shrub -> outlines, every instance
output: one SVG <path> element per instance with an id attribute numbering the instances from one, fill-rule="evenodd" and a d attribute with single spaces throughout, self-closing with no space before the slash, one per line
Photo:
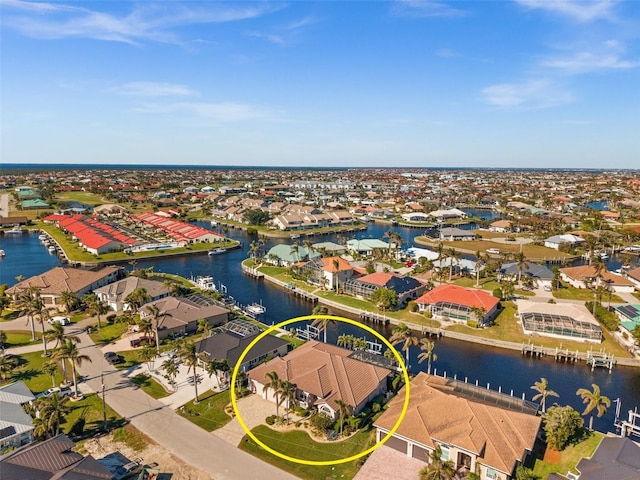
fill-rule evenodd
<path id="1" fill-rule="evenodd" d="M 502 290 L 501 288 L 497 288 L 493 290 L 492 295 L 496 298 L 502 299 Z"/>
<path id="2" fill-rule="evenodd" d="M 275 415 L 271 415 L 267 417 L 266 417 L 265 421 L 268 425 L 273 426 L 276 420 L 276 416 Z"/>
<path id="3" fill-rule="evenodd" d="M 294 410 L 296 414 L 297 415 L 301 417 L 306 417 L 309 413 L 310 412 L 306 409 L 302 407 L 297 405 L 298 406 L 295 406 Z"/>
<path id="4" fill-rule="evenodd" d="M 247 234 L 250 236 L 257 236 L 258 232 L 257 228 L 253 227 L 248 227 L 247 230 Z"/>
<path id="5" fill-rule="evenodd" d="M 323 413 L 315 413 L 310 417 L 309 422 L 313 430 L 319 433 L 323 434 L 327 432 L 332 426 L 334 422 L 327 414 Z"/>
<path id="6" fill-rule="evenodd" d="M 411 301 L 408 303 L 409 311 L 413 312 L 417 312 L 418 310 L 418 306 L 416 302 L 415 301 Z"/>
<path id="7" fill-rule="evenodd" d="M 467 326 L 469 326 L 471 328 L 478 328 L 478 322 L 475 320 L 467 320 Z"/>
<path id="8" fill-rule="evenodd" d="M 295 427 L 298 428 L 300 427 L 302 423 L 300 422 L 302 421 L 296 421 L 295 423 Z"/>

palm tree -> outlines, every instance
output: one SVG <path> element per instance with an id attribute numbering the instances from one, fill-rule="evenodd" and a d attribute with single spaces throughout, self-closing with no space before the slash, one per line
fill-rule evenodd
<path id="1" fill-rule="evenodd" d="M 212 325 L 206 320 L 206 319 L 202 318 L 198 320 L 197 325 L 197 333 L 203 333 L 205 338 L 210 336 L 213 329 Z"/>
<path id="2" fill-rule="evenodd" d="M 18 307 L 23 314 L 27 315 L 27 324 L 30 323 L 32 335 L 32 341 L 36 341 L 35 322 L 34 316 L 37 312 L 35 308 L 34 309 L 33 301 L 39 289 L 36 287 L 31 286 L 20 293 L 18 297 L 17 302 Z"/>
<path id="3" fill-rule="evenodd" d="M 143 346 L 142 350 L 139 353 L 139 357 L 141 361 L 147 363 L 148 371 L 151 372 L 152 365 L 154 360 L 158 354 L 156 349 L 149 344 Z"/>
<path id="4" fill-rule="evenodd" d="M 394 328 L 393 328 L 391 337 L 390 338 L 390 342 L 394 345 L 401 343 L 403 344 L 402 349 L 405 352 L 407 364 L 409 363 L 409 349 L 411 345 L 418 345 L 418 339 L 413 335 L 413 331 L 404 323 L 401 323 Z"/>
<path id="5" fill-rule="evenodd" d="M 313 320 L 311 326 L 318 328 L 318 330 L 324 332 L 324 343 L 327 343 L 327 329 L 329 325 L 335 325 L 337 324 L 336 320 L 326 317 L 320 317 Z"/>
<path id="6" fill-rule="evenodd" d="M 61 292 L 60 297 L 61 302 L 65 307 L 65 311 L 70 314 L 78 300 L 77 296 L 69 290 L 64 290 L 66 291 Z"/>
<path id="7" fill-rule="evenodd" d="M 14 370 L 16 366 L 16 359 L 3 354 L 4 355 L 0 355 L 0 379 L 4 381 L 12 377 Z"/>
<path id="8" fill-rule="evenodd" d="M 65 350 L 66 357 L 72 365 L 73 376 L 75 397 L 78 398 L 77 378 L 76 367 L 80 367 L 84 361 L 92 362 L 91 358 L 86 355 L 80 354 L 77 346 L 67 339 Z"/>
<path id="9" fill-rule="evenodd" d="M 479 279 L 481 268 L 485 265 L 481 255 L 481 254 L 480 250 L 476 251 L 476 258 L 477 258 L 475 266 L 476 274 L 476 283 L 475 287 L 478 288 L 480 287 Z"/>
<path id="10" fill-rule="evenodd" d="M 585 243 L 584 241 L 586 248 L 587 246 L 589 265 L 591 265 L 594 257 L 594 254 L 595 248 L 597 244 L 597 240 L 595 236 L 591 234 L 586 234 L 583 236 Z"/>
<path id="11" fill-rule="evenodd" d="M 557 392 L 548 389 L 548 382 L 546 378 L 542 377 L 539 382 L 535 382 L 530 388 L 538 393 L 532 397 L 533 402 L 541 398 L 541 403 L 542 413 L 546 413 L 546 399 L 548 396 L 555 397 L 559 397 L 559 394 Z"/>
<path id="12" fill-rule="evenodd" d="M 278 407 L 281 403 L 279 399 L 282 392 L 282 384 L 283 382 L 275 371 L 265 373 L 268 380 L 263 387 L 263 393 L 268 391 L 270 389 L 272 390 L 276 405 L 276 418 L 278 415 Z"/>
<path id="13" fill-rule="evenodd" d="M 49 314 L 47 308 L 46 308 L 42 299 L 38 293 L 32 301 L 33 307 L 32 313 L 33 311 L 37 316 L 38 323 L 40 324 L 41 328 L 43 347 L 43 356 L 49 356 L 47 349 L 47 336 L 45 330 L 45 321 L 49 318 Z"/>
<path id="14" fill-rule="evenodd" d="M 450 248 L 447 250 L 448 254 L 450 263 L 449 270 L 449 282 L 453 281 L 452 280 L 452 274 L 454 266 L 454 262 L 460 259 L 460 255 L 454 248 Z"/>
<path id="15" fill-rule="evenodd" d="M 58 369 L 57 364 L 53 361 L 48 361 L 50 362 L 45 362 L 42 367 L 42 372 L 47 375 L 49 375 L 52 382 L 52 387 L 56 387 L 55 376 L 56 372 L 57 374 Z"/>
<path id="16" fill-rule="evenodd" d="M 444 249 L 444 246 L 442 242 L 438 242 L 436 249 L 438 255 L 437 259 L 439 267 L 439 273 L 440 283 L 442 283 L 442 278 L 441 276 L 443 268 L 442 262 Z"/>
<path id="17" fill-rule="evenodd" d="M 338 407 L 338 418 L 340 422 L 340 430 L 339 432 L 342 436 L 343 429 L 343 425 L 345 418 L 350 416 L 351 412 L 351 406 L 347 404 L 340 399 L 336 399 L 335 402 Z"/>
<path id="18" fill-rule="evenodd" d="M 437 360 L 437 355 L 434 353 L 435 343 L 427 338 L 421 338 L 419 347 L 422 352 L 418 356 L 418 362 L 419 364 L 426 360 L 428 361 L 428 370 L 427 372 L 430 376 L 431 372 L 431 362 Z"/>
<path id="19" fill-rule="evenodd" d="M 339 287 L 339 269 L 340 265 L 339 260 L 336 256 L 332 261 L 332 265 L 334 270 L 334 275 L 336 286 L 336 292 L 338 295 Z"/>
<path id="20" fill-rule="evenodd" d="M 178 373 L 179 369 L 176 363 L 173 359 L 169 358 L 162 363 L 162 368 L 165 373 L 165 377 L 170 383 L 175 390 L 175 380 Z"/>
<path id="21" fill-rule="evenodd" d="M 337 344 L 339 346 L 341 346 L 348 349 L 351 349 L 354 339 L 354 335 L 342 334 L 338 337 Z"/>
<path id="22" fill-rule="evenodd" d="M 484 307 L 480 307 L 472 306 L 470 310 L 471 315 L 475 318 L 479 326 L 480 325 L 482 324 L 486 314 L 487 313 L 485 308 Z"/>
<path id="23" fill-rule="evenodd" d="M 520 283 L 522 278 L 522 274 L 523 270 L 529 269 L 529 265 L 526 258 L 525 254 L 521 251 L 517 253 L 516 252 L 515 259 L 516 263 L 518 272 L 518 282 Z"/>
<path id="24" fill-rule="evenodd" d="M 191 340 L 184 339 L 178 343 L 178 356 L 184 364 L 188 367 L 188 371 L 193 370 L 193 376 L 195 392 L 195 396 L 194 403 L 199 403 L 198 396 L 198 391 L 197 387 L 198 383 L 197 372 L 197 367 L 200 361 L 204 361 L 204 355 L 198 352 L 194 342 Z"/>
<path id="25" fill-rule="evenodd" d="M 98 328 L 101 329 L 101 315 L 106 313 L 110 310 L 106 303 L 101 300 L 95 293 L 86 294 L 83 298 L 86 307 L 86 312 L 91 316 L 96 316 L 98 321 Z"/>
<path id="26" fill-rule="evenodd" d="M 442 459 L 442 450 L 440 445 L 436 445 L 435 449 L 430 455 L 430 463 L 419 472 L 420 480 L 454 480 L 456 473 L 454 462 L 450 460 L 444 461 Z"/>
<path id="27" fill-rule="evenodd" d="M 281 384 L 281 392 L 280 403 L 282 404 L 286 401 L 286 407 L 285 411 L 287 424 L 289 420 L 289 411 L 291 408 L 291 403 L 295 402 L 295 398 L 296 386 L 290 382 L 285 380 Z"/>
<path id="28" fill-rule="evenodd" d="M 145 288 L 139 287 L 126 296 L 124 300 L 132 309 L 134 313 L 144 304 L 151 301 L 151 297 Z"/>
<path id="29" fill-rule="evenodd" d="M 160 353 L 159 337 L 158 332 L 159 326 L 159 322 L 162 316 L 163 320 L 166 316 L 171 316 L 171 314 L 166 312 L 161 312 L 159 308 L 156 304 L 152 304 L 145 307 L 146 312 L 151 319 L 151 323 L 153 330 L 155 334 L 155 338 L 157 354 L 159 355 Z"/>
<path id="30" fill-rule="evenodd" d="M 52 437 L 53 437 L 59 434 L 59 425 L 64 422 L 65 415 L 71 412 L 71 407 L 67 405 L 68 398 L 59 396 L 57 392 L 54 393 L 46 397 L 41 397 L 36 404 L 42 424 L 42 428 Z"/>
<path id="31" fill-rule="evenodd" d="M 354 338 L 352 344 L 352 346 L 353 350 L 360 351 L 365 351 L 368 349 L 368 345 L 365 339 L 366 338 Z"/>
<path id="32" fill-rule="evenodd" d="M 300 244 L 297 240 L 291 245 L 290 249 L 290 253 L 295 256 L 295 262 L 298 262 L 300 259 L 300 254 L 299 256 L 300 248 Z"/>
<path id="33" fill-rule="evenodd" d="M 611 400 L 607 397 L 600 394 L 600 387 L 596 384 L 591 384 L 593 391 L 583 388 L 577 389 L 576 395 L 580 396 L 585 404 L 587 404 L 582 414 L 584 416 L 588 414 L 595 409 L 597 410 L 597 416 L 602 417 L 606 412 L 607 408 L 611 406 Z M 593 417 L 592 415 L 590 418 L 590 424 L 589 428 L 592 429 Z"/>
<path id="34" fill-rule="evenodd" d="M 140 317 L 137 323 L 139 331 L 143 333 L 145 338 L 151 338 L 153 331 L 153 325 L 151 321 L 148 317 Z"/>

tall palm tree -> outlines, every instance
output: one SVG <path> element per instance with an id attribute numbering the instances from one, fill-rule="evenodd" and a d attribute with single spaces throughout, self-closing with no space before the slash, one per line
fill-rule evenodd
<path id="1" fill-rule="evenodd" d="M 69 290 L 64 290 L 66 291 L 61 292 L 60 297 L 61 302 L 65 307 L 65 311 L 70 314 L 78 300 L 77 296 Z"/>
<path id="2" fill-rule="evenodd" d="M 353 344 L 354 339 L 354 335 L 342 334 L 338 337 L 337 344 L 339 346 L 341 346 L 348 349 L 351 349 Z"/>
<path id="3" fill-rule="evenodd" d="M 518 272 L 518 282 L 520 283 L 522 279 L 522 272 L 530 267 L 528 263 L 525 254 L 521 251 L 517 253 L 515 255 L 515 259 Z"/>
<path id="4" fill-rule="evenodd" d="M 611 404 L 611 400 L 600 393 L 600 387 L 596 384 L 591 384 L 593 391 L 583 388 L 577 390 L 576 394 L 582 398 L 584 404 L 587 404 L 582 414 L 584 417 L 595 409 L 597 410 L 597 416 L 601 417 L 605 414 L 607 409 Z M 593 417 L 592 415 L 590 418 L 590 424 L 589 428 L 592 429 Z"/>
<path id="5" fill-rule="evenodd" d="M 532 397 L 533 402 L 541 398 L 541 403 L 542 413 L 546 413 L 546 398 L 550 396 L 553 397 L 559 397 L 559 394 L 557 392 L 548 389 L 548 382 L 546 378 L 542 377 L 539 381 L 534 383 L 530 388 L 538 393 Z"/>
<path id="6" fill-rule="evenodd" d="M 76 368 L 81 366 L 84 361 L 92 362 L 91 358 L 88 356 L 80 353 L 76 345 L 67 339 L 65 350 L 66 357 L 69 361 L 72 367 L 74 386 L 75 397 L 78 398 L 77 377 Z"/>
<path id="7" fill-rule="evenodd" d="M 47 375 L 49 375 L 52 382 L 52 387 L 56 387 L 55 376 L 56 372 L 57 374 L 58 369 L 57 364 L 53 361 L 48 361 L 50 362 L 45 362 L 42 367 L 42 372 Z"/>
<path id="8" fill-rule="evenodd" d="M 289 411 L 291 408 L 291 404 L 295 402 L 295 395 L 296 389 L 295 385 L 290 382 L 285 380 L 281 384 L 280 402 L 282 405 L 286 400 L 286 405 L 285 410 L 286 418 L 287 424 L 289 420 Z"/>
<path id="9" fill-rule="evenodd" d="M 298 262 L 300 259 L 300 244 L 298 241 L 294 241 L 290 248 L 290 253 L 295 256 L 295 262 Z"/>
<path id="10" fill-rule="evenodd" d="M 75 343 L 79 343 L 80 341 L 79 337 L 75 335 L 65 332 L 64 326 L 57 322 L 52 324 L 48 330 L 46 331 L 47 341 L 51 342 L 55 341 L 54 350 L 58 348 L 58 346 L 63 344 L 67 338 L 72 340 Z"/>
<path id="11" fill-rule="evenodd" d="M 12 377 L 14 370 L 16 366 L 16 358 L 5 355 L 0 355 L 0 379 L 4 381 Z"/>
<path id="12" fill-rule="evenodd" d="M 430 376 L 431 372 L 431 362 L 437 360 L 437 355 L 434 353 L 435 343 L 427 338 L 421 338 L 419 347 L 422 353 L 418 354 L 418 362 L 419 364 L 426 360 L 428 361 L 428 370 L 427 372 Z"/>
<path id="13" fill-rule="evenodd" d="M 339 269 L 340 265 L 339 260 L 336 256 L 332 261 L 332 265 L 334 270 L 334 275 L 336 286 L 336 293 L 340 292 L 339 291 Z"/>
<path id="14" fill-rule="evenodd" d="M 460 254 L 454 249 L 456 248 L 450 248 L 447 250 L 450 263 L 449 270 L 449 282 L 453 281 L 452 280 L 452 274 L 455 262 L 457 265 L 457 261 L 460 259 Z"/>
<path id="15" fill-rule="evenodd" d="M 37 296 L 32 300 L 33 306 L 33 311 L 37 316 L 37 320 L 41 327 L 41 333 L 43 345 L 43 356 L 49 356 L 47 348 L 47 337 L 45 329 L 45 321 L 49 319 L 49 314 L 48 310 L 45 306 L 43 300 L 38 293 Z"/>
<path id="16" fill-rule="evenodd" d="M 161 312 L 159 308 L 156 304 L 146 305 L 145 310 L 150 318 L 152 326 L 155 336 L 156 348 L 158 356 L 160 352 L 159 336 L 158 333 L 160 319 L 163 319 L 168 316 L 173 316 L 167 312 Z"/>
<path id="17" fill-rule="evenodd" d="M 32 335 L 32 341 L 36 341 L 35 322 L 34 315 L 37 313 L 33 303 L 34 298 L 39 290 L 37 287 L 30 286 L 26 289 L 20 293 L 17 299 L 17 305 L 20 311 L 27 316 L 27 324 L 30 324 Z"/>
<path id="18" fill-rule="evenodd" d="M 475 287 L 478 288 L 480 287 L 479 278 L 480 276 L 480 272 L 483 266 L 485 266 L 484 261 L 482 257 L 481 253 L 478 249 L 476 252 L 476 262 L 475 266 L 476 274 L 476 282 Z"/>
<path id="19" fill-rule="evenodd" d="M 172 359 L 170 358 L 165 360 L 162 364 L 162 368 L 165 373 L 165 378 L 170 381 L 171 386 L 175 389 L 175 380 L 177 376 L 179 369 L 177 363 Z"/>
<path id="20" fill-rule="evenodd" d="M 39 413 L 39 417 L 42 423 L 42 427 L 49 436 L 53 437 L 59 434 L 59 426 L 65 420 L 65 415 L 71 412 L 71 407 L 67 404 L 68 398 L 59 396 L 57 392 L 54 393 L 46 397 L 39 398 L 36 404 Z"/>
<path id="21" fill-rule="evenodd" d="M 91 316 L 96 316 L 98 321 L 98 328 L 101 329 L 101 315 L 105 314 L 110 310 L 106 303 L 101 300 L 95 293 L 91 293 L 84 295 L 83 300 L 86 306 L 86 312 Z"/>
<path id="22" fill-rule="evenodd" d="M 594 257 L 594 254 L 595 248 L 598 242 L 595 236 L 591 234 L 585 234 L 583 237 L 585 245 L 587 249 L 588 253 L 588 257 L 589 265 L 591 265 Z"/>
<path id="23" fill-rule="evenodd" d="M 126 296 L 124 300 L 132 309 L 134 313 L 144 304 L 151 301 L 151 297 L 145 288 L 139 287 Z"/>
<path id="24" fill-rule="evenodd" d="M 420 480 L 454 480 L 456 473 L 455 466 L 452 460 L 448 460 L 446 461 L 442 460 L 442 450 L 440 445 L 436 445 L 435 449 L 430 455 L 430 463 L 419 472 Z"/>
<path id="25" fill-rule="evenodd" d="M 349 417 L 351 413 L 351 406 L 347 404 L 340 399 L 336 399 L 335 402 L 338 407 L 338 418 L 340 422 L 340 429 L 339 434 L 342 435 L 343 430 L 343 426 L 345 418 Z"/>
<path id="26" fill-rule="evenodd" d="M 268 392 L 269 388 L 272 390 L 276 405 L 276 416 L 279 416 L 278 406 L 281 404 L 279 399 L 282 392 L 282 384 L 283 382 L 275 371 L 265 373 L 268 380 L 263 387 L 263 393 Z"/>
<path id="27" fill-rule="evenodd" d="M 403 344 L 402 349 L 405 352 L 407 364 L 408 366 L 409 360 L 409 349 L 411 345 L 418 345 L 418 339 L 413 335 L 413 331 L 404 323 L 401 323 L 394 328 L 393 328 L 391 337 L 390 338 L 390 342 L 394 345 L 401 343 Z"/>
<path id="28" fill-rule="evenodd" d="M 329 325 L 335 325 L 337 324 L 336 320 L 326 317 L 320 317 L 313 320 L 311 326 L 315 327 L 319 330 L 324 332 L 324 343 L 327 343 L 327 329 Z"/>
<path id="29" fill-rule="evenodd" d="M 193 375 L 195 394 L 194 403 L 199 403 L 198 394 L 198 388 L 197 367 L 201 361 L 205 360 L 203 354 L 198 352 L 194 342 L 191 340 L 183 339 L 179 343 L 177 352 L 178 356 L 188 369 L 193 371 Z"/>
<path id="30" fill-rule="evenodd" d="M 139 353 L 139 357 L 141 361 L 147 363 L 148 371 L 151 372 L 152 367 L 154 360 L 158 355 L 157 351 L 152 345 L 145 344 L 142 349 Z"/>

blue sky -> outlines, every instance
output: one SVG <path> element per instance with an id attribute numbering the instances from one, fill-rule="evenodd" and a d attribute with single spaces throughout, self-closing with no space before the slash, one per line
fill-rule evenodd
<path id="1" fill-rule="evenodd" d="M 0 0 L 2 163 L 62 163 L 303 166 L 640 168 L 640 1 L 533 0 L 452 2 L 423 0 L 327 2 L 187 2 L 167 1 L 31 2 L 19 0 Z"/>

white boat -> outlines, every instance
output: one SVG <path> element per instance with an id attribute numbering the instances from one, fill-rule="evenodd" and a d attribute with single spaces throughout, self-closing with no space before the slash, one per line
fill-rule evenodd
<path id="1" fill-rule="evenodd" d="M 290 237 L 291 239 L 295 239 L 300 238 L 300 234 L 293 234 Z"/>
<path id="2" fill-rule="evenodd" d="M 202 290 L 209 291 L 217 291 L 214 280 L 212 276 L 198 276 L 195 281 L 198 288 Z"/>
<path id="3" fill-rule="evenodd" d="M 15 226 L 9 230 L 5 231 L 5 234 L 22 234 L 23 232 L 23 231 L 19 225 L 17 225 Z"/>
<path id="4" fill-rule="evenodd" d="M 5 251 L 2 249 L 0 249 L 0 257 L 4 257 L 5 255 Z"/>
<path id="5" fill-rule="evenodd" d="M 226 252 L 226 249 L 222 248 L 219 247 L 219 248 L 212 249 L 208 251 L 208 255 L 215 255 L 222 254 Z"/>
<path id="6" fill-rule="evenodd" d="M 48 247 L 48 251 L 51 253 L 56 253 L 56 247 L 52 245 Z"/>
<path id="7" fill-rule="evenodd" d="M 266 307 L 260 304 L 255 303 L 251 305 L 250 305 L 245 309 L 248 316 L 252 318 L 256 319 L 266 313 Z"/>
<path id="8" fill-rule="evenodd" d="M 40 234 L 38 237 L 38 238 L 40 241 L 44 241 L 48 239 L 48 236 L 44 234 Z"/>

